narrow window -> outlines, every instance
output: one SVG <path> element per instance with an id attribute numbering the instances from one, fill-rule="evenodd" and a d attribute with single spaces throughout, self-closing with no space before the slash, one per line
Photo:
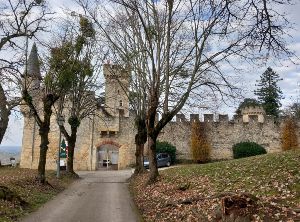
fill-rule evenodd
<path id="1" fill-rule="evenodd" d="M 119 102 L 119 106 L 122 107 L 123 105 L 123 103 L 121 99 Z"/>

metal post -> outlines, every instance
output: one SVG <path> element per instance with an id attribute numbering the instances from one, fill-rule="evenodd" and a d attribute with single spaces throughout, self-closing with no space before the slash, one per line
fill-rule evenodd
<path id="1" fill-rule="evenodd" d="M 60 126 L 63 126 L 64 122 L 64 118 L 61 114 L 57 119 L 57 121 L 59 128 L 59 138 L 58 151 L 57 166 L 57 178 L 60 178 L 60 156 L 61 140 L 61 133 Z"/>
<path id="2" fill-rule="evenodd" d="M 94 124 L 95 126 L 94 120 L 95 116 L 93 114 L 92 123 L 92 131 L 91 140 L 90 155 L 90 169 L 92 172 L 92 166 L 93 154 L 94 140 Z"/>
<path id="3" fill-rule="evenodd" d="M 32 143 L 32 145 L 31 149 L 32 147 L 31 154 L 31 169 L 33 169 L 34 154 L 35 142 L 35 138 L 36 126 L 36 122 L 34 118 L 33 117 L 34 121 L 33 126 Z"/>
<path id="4" fill-rule="evenodd" d="M 107 150 L 107 159 L 106 164 L 108 170 L 108 148 Z"/>
<path id="5" fill-rule="evenodd" d="M 59 137 L 58 150 L 58 154 L 57 158 L 58 156 L 57 161 L 57 178 L 60 178 L 60 155 L 61 141 L 61 132 L 59 129 Z"/>

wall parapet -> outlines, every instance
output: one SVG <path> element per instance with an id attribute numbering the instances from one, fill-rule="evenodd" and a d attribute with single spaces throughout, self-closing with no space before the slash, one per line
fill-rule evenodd
<path id="1" fill-rule="evenodd" d="M 190 122 L 200 121 L 199 116 L 199 114 L 190 114 Z"/>
<path id="2" fill-rule="evenodd" d="M 186 122 L 185 115 L 183 114 L 176 114 L 176 122 Z"/>
<path id="3" fill-rule="evenodd" d="M 213 122 L 214 120 L 214 114 L 203 114 L 204 118 L 204 122 Z"/>
<path id="4" fill-rule="evenodd" d="M 259 116 L 254 114 L 252 115 L 243 116 L 243 115 L 236 114 L 230 119 L 228 114 L 220 114 L 216 115 L 207 113 L 203 114 L 203 118 L 202 119 L 200 114 L 191 113 L 193 114 L 189 114 L 189 119 L 186 118 L 185 114 L 176 114 L 176 123 L 184 123 L 186 124 L 191 123 L 197 121 L 208 123 L 221 124 L 231 123 L 232 124 L 258 124 L 262 125 L 271 124 L 279 124 L 284 121 L 284 117 L 280 118 L 281 119 L 276 120 L 274 116 L 267 115 L 263 117 L 263 119 Z"/>

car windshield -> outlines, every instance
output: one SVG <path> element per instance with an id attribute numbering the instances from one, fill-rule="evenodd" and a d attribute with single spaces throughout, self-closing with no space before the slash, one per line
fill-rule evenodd
<path id="1" fill-rule="evenodd" d="M 144 157 L 144 161 L 149 161 L 149 158 L 148 157 Z"/>

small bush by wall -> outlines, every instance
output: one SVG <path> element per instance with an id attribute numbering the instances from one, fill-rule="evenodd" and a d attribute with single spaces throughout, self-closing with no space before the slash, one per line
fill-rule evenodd
<path id="1" fill-rule="evenodd" d="M 156 146 L 156 153 L 168 153 L 170 155 L 171 159 L 171 163 L 175 163 L 176 159 L 176 147 L 171 144 L 167 142 L 163 142 L 157 141 Z"/>
<path id="2" fill-rule="evenodd" d="M 267 153 L 265 149 L 260 145 L 254 142 L 240 142 L 242 143 L 238 143 L 233 146 L 233 155 L 235 159 L 240 158 L 253 156 L 258 155 L 265 154 Z"/>

